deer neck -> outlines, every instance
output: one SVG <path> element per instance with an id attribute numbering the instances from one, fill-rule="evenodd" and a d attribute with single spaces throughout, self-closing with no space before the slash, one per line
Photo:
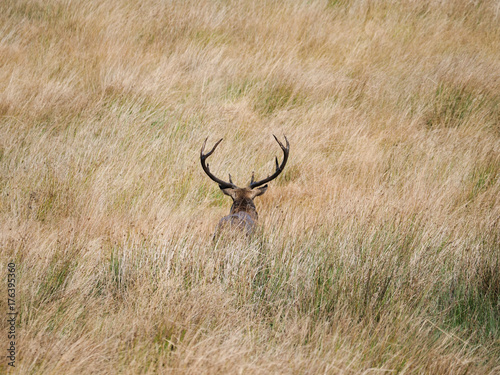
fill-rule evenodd
<path id="1" fill-rule="evenodd" d="M 248 200 L 244 199 L 245 200 L 238 201 L 234 201 L 233 204 L 231 208 L 230 214 L 236 214 L 240 212 L 243 212 L 248 214 L 253 220 L 257 221 L 258 217 L 258 216 L 255 205 L 252 200 Z"/>

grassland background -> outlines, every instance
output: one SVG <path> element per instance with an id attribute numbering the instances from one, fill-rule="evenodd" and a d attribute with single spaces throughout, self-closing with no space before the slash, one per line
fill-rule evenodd
<path id="1" fill-rule="evenodd" d="M 6 271 L 10 260 L 17 264 L 17 363 L 11 372 L 2 354 L 0 371 L 22 374 L 126 373 L 218 374 L 222 373 L 367 374 L 394 373 L 477 374 L 500 373 L 500 5 L 498 1 L 170 1 L 148 0 L 137 1 L 6 0 L 0 1 L 0 275 L 0 311 L 7 312 Z M 281 154 L 272 134 L 289 137 L 292 153 L 285 171 L 256 202 L 263 230 L 250 243 L 214 244 L 210 240 L 218 219 L 229 211 L 230 200 L 204 175 L 199 164 L 199 148 L 207 135 L 210 143 L 225 137 L 210 165 L 221 178 L 231 172 L 236 183 L 245 185 L 254 169 L 258 178 L 272 171 L 274 156 Z M 6 316 L 0 318 L 2 353 L 7 353 Z"/>

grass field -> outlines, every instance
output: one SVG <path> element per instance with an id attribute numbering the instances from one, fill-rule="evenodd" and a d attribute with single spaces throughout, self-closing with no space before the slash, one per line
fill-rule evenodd
<path id="1" fill-rule="evenodd" d="M 32 374 L 382 374 L 500 374 L 500 6 L 498 1 L 276 1 L 45 0 L 1 0 L 0 5 L 0 294 L 1 373 Z M 211 160 L 211 171 L 225 179 L 230 172 L 236 184 L 247 184 L 254 169 L 258 179 L 274 171 L 274 156 L 282 156 L 272 134 L 290 139 L 290 159 L 283 173 L 256 202 L 262 230 L 248 242 L 211 242 L 218 220 L 229 212 L 230 201 L 203 172 L 198 158 L 205 137 L 210 145 L 225 137 Z M 16 368 L 7 365 L 8 262 L 16 264 Z"/>

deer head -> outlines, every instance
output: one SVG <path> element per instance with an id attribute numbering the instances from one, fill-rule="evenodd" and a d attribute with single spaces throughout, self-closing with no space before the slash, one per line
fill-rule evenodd
<path id="1" fill-rule="evenodd" d="M 209 165 L 205 160 L 212 154 L 223 139 L 219 140 L 210 151 L 204 154 L 205 147 L 208 137 L 204 141 L 200 154 L 200 159 L 202 167 L 205 172 L 213 181 L 217 183 L 224 194 L 230 196 L 233 201 L 229 215 L 222 218 L 219 223 L 219 227 L 228 225 L 237 227 L 245 230 L 247 234 L 251 234 L 255 228 L 258 218 L 258 216 L 254 202 L 255 198 L 265 193 L 268 187 L 267 183 L 276 178 L 283 170 L 287 162 L 289 154 L 290 146 L 286 136 L 284 137 L 286 142 L 286 147 L 273 135 L 282 150 L 284 155 L 281 164 L 278 164 L 278 159 L 276 156 L 276 170 L 272 175 L 258 181 L 254 181 L 254 172 L 252 175 L 250 183 L 245 187 L 241 188 L 235 185 L 232 180 L 230 173 L 229 176 L 229 182 L 224 181 L 216 177 L 210 172 Z"/>

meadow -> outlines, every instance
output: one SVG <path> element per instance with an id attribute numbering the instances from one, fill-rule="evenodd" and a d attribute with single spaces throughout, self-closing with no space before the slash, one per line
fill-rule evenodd
<path id="1" fill-rule="evenodd" d="M 0 7 L 0 340 L 2 347 L 0 373 L 27 374 L 500 374 L 500 6 L 498 1 L 328 0 L 292 1 L 212 0 L 190 1 L 144 0 L 1 0 Z M 225 138 L 210 161 L 211 171 L 225 179 L 230 172 L 236 184 L 242 185 L 273 172 L 275 156 L 283 157 L 272 135 L 290 139 L 290 158 L 284 171 L 256 201 L 260 230 L 246 241 L 211 241 L 218 220 L 229 212 L 230 200 L 202 171 L 198 154 L 206 136 L 210 145 Z M 16 265 L 16 367 L 7 365 L 7 264 Z"/>

